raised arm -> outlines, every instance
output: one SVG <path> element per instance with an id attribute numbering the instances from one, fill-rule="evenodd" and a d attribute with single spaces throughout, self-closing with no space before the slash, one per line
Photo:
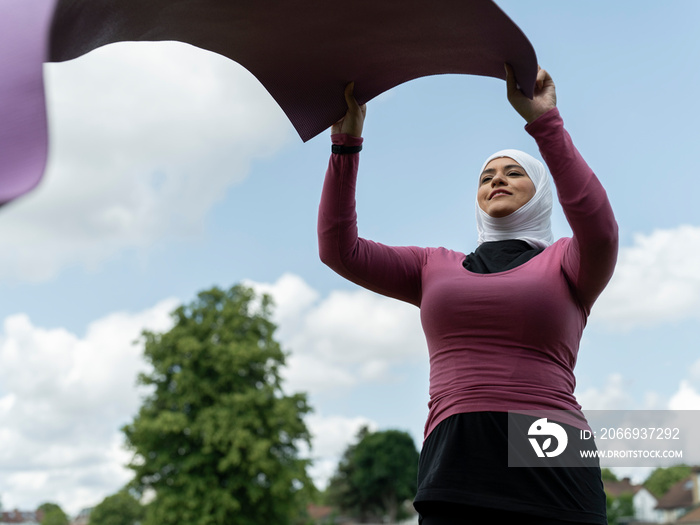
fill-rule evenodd
<path id="1" fill-rule="evenodd" d="M 559 200 L 573 232 L 573 238 L 567 248 L 563 263 L 563 268 L 580 302 L 588 312 L 611 278 L 617 258 L 618 246 L 618 227 L 606 193 L 600 182 L 573 144 L 556 107 L 556 95 L 554 83 L 550 75 L 543 68 L 538 71 L 534 100 L 527 99 L 517 88 L 512 69 L 506 65 L 508 98 L 515 109 L 527 122 L 526 129 L 535 139 L 542 155 L 555 181 Z"/>
<path id="2" fill-rule="evenodd" d="M 361 136 L 366 108 L 359 106 L 352 95 L 352 84 L 345 91 L 348 108 L 347 115 L 332 127 L 332 141 L 336 152 L 331 154 L 322 193 L 318 221 L 319 254 L 323 262 L 346 279 L 375 292 L 402 300 L 419 306 L 421 297 L 421 276 L 426 250 L 415 247 L 391 247 L 358 237 L 357 220 L 355 205 L 356 180 L 359 163 L 359 152 L 355 151 L 363 144 Z"/>

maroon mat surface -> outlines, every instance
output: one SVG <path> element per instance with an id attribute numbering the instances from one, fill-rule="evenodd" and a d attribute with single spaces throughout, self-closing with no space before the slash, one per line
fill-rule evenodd
<path id="1" fill-rule="evenodd" d="M 32 189 L 41 180 L 47 156 L 47 131 L 41 66 L 44 61 L 60 62 L 73 59 L 101 46 L 120 41 L 182 41 L 223 55 L 243 65 L 260 81 L 284 111 L 304 142 L 328 128 L 345 114 L 344 87 L 350 81 L 355 81 L 355 95 L 361 104 L 399 84 L 423 76 L 452 73 L 505 78 L 503 63 L 510 63 L 523 92 L 531 98 L 538 68 L 534 49 L 523 33 L 492 0 L 357 0 L 347 5 L 325 0 L 0 0 L 0 205 Z"/>
<path id="2" fill-rule="evenodd" d="M 531 97 L 537 71 L 535 52 L 523 33 L 492 0 L 356 0 L 348 4 L 324 0 L 258 0 L 252 1 L 208 0 L 59 0 L 54 19 L 50 60 L 59 61 L 74 58 L 102 45 L 123 40 L 143 41 L 177 40 L 219 53 L 239 63 L 256 76 L 282 108 L 304 141 L 325 130 L 345 114 L 343 87 L 354 79 L 356 96 L 361 104 L 399 84 L 422 76 L 451 73 L 471 74 L 505 78 L 503 64 L 510 63 L 525 94 Z"/>

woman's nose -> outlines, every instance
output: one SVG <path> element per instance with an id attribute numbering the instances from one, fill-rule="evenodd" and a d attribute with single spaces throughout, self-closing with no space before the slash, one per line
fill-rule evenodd
<path id="1" fill-rule="evenodd" d="M 492 185 L 492 186 L 496 186 L 500 184 L 504 184 L 507 182 L 507 178 L 502 174 L 498 173 L 496 174 L 495 174 L 491 181 Z"/>

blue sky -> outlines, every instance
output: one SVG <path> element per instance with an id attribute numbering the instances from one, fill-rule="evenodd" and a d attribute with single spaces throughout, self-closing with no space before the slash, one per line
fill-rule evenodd
<path id="1" fill-rule="evenodd" d="M 0 240 L 5 249 L 0 271 L 0 497 L 4 507 L 30 508 L 51 499 L 72 512 L 97 503 L 128 480 L 119 429 L 139 407 L 134 375 L 144 366 L 132 342 L 143 327 L 166 330 L 169 310 L 203 289 L 246 281 L 276 297 L 280 339 L 290 354 L 286 388 L 308 391 L 316 411 L 307 422 L 316 436 L 314 474 L 321 484 L 360 424 L 409 430 L 419 446 L 427 407 L 427 355 L 415 308 L 366 293 L 332 273 L 318 260 L 315 229 L 318 200 L 330 149 L 327 132 L 303 144 L 279 108 L 254 78 L 233 62 L 188 46 L 171 44 L 115 44 L 69 63 L 45 66 L 53 148 L 45 180 L 35 192 L 0 210 Z M 595 308 L 580 347 L 577 394 L 585 409 L 700 408 L 700 271 L 700 242 L 696 166 L 700 42 L 696 27 L 699 3 L 514 1 L 497 2 L 523 30 L 556 83 L 560 110 L 577 147 L 605 185 L 620 225 L 621 248 L 617 274 Z M 509 146 L 537 154 L 535 144 L 506 100 L 504 82 L 490 78 L 448 75 L 414 80 L 369 102 L 358 192 L 360 235 L 389 244 L 440 245 L 469 253 L 475 246 L 474 196 L 477 172 L 487 154 Z M 568 235 L 568 227 L 558 209 L 553 223 L 556 236 Z"/>

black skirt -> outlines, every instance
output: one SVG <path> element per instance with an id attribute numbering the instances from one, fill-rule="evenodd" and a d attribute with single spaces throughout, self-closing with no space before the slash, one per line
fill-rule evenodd
<path id="1" fill-rule="evenodd" d="M 599 466 L 573 467 L 508 467 L 508 412 L 476 412 L 458 414 L 445 419 L 433 430 L 424 443 L 420 456 L 417 494 L 413 504 L 420 515 L 458 511 L 462 508 L 466 515 L 485 513 L 492 516 L 497 512 L 540 518 L 539 523 L 546 523 L 546 519 L 578 523 L 606 525 L 606 500 Z"/>

